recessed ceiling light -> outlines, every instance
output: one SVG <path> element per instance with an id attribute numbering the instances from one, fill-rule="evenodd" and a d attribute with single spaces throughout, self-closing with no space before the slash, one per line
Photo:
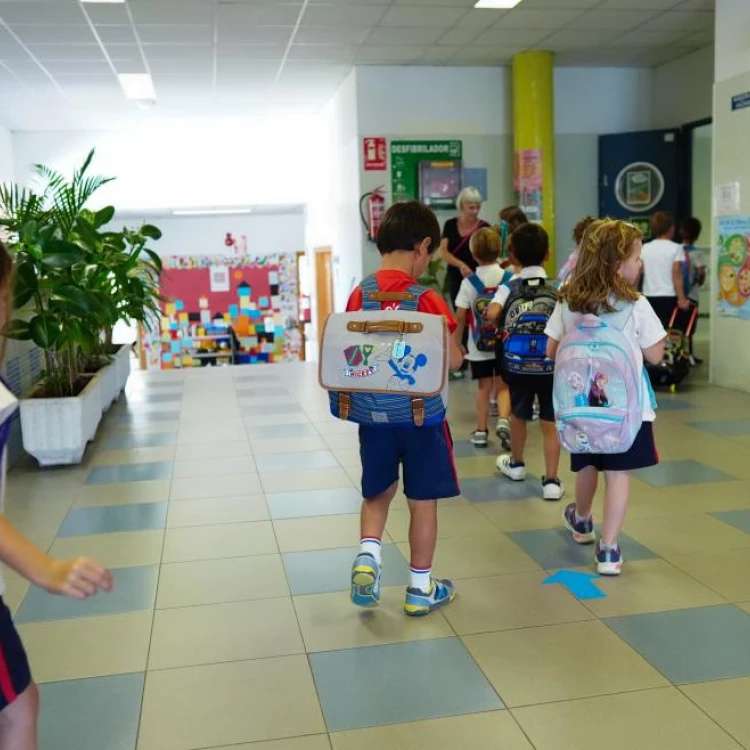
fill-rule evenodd
<path id="1" fill-rule="evenodd" d="M 156 98 L 156 94 L 150 74 L 119 74 L 118 78 L 125 94 L 128 99 L 147 101 L 154 101 Z"/>
<path id="2" fill-rule="evenodd" d="M 509 9 L 513 8 L 519 4 L 522 0 L 478 0 L 475 4 L 475 8 L 482 9 Z"/>

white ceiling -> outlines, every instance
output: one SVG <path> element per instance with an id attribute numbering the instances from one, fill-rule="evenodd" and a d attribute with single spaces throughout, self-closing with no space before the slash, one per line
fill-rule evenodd
<path id="1" fill-rule="evenodd" d="M 523 0 L 514 10 L 476 10 L 473 0 L 129 0 L 125 3 L 82 3 L 77 0 L 0 0 L 0 116 L 12 129 L 49 129 L 111 127 L 121 119 L 179 116 L 247 115 L 278 106 L 303 112 L 316 110 L 324 104 L 354 64 L 463 65 L 495 65 L 508 63 L 514 53 L 527 49 L 552 49 L 559 65 L 655 66 L 713 43 L 714 0 Z M 122 96 L 115 74 L 151 72 L 158 96 L 158 106 L 151 112 L 140 112 Z"/>

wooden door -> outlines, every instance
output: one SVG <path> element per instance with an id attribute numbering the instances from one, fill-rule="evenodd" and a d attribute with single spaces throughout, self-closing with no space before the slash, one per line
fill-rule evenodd
<path id="1" fill-rule="evenodd" d="M 316 295 L 316 322 L 318 330 L 318 341 L 320 338 L 324 322 L 334 309 L 333 294 L 333 279 L 332 252 L 330 248 L 318 248 L 315 252 L 315 273 Z"/>

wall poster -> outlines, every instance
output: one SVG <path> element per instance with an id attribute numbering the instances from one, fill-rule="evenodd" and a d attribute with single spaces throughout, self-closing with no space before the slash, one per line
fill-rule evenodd
<path id="1" fill-rule="evenodd" d="M 718 288 L 717 311 L 719 315 L 750 320 L 750 216 L 719 217 L 717 245 L 718 253 L 717 271 L 718 277 Z"/>
<path id="2" fill-rule="evenodd" d="M 526 214 L 530 221 L 542 222 L 543 218 L 543 166 L 542 149 L 527 149 L 515 151 L 514 168 L 514 188 L 517 203 Z"/>
<path id="3" fill-rule="evenodd" d="M 423 141 L 391 141 L 390 147 L 391 159 L 391 170 L 392 198 L 393 202 L 420 199 L 419 180 L 420 163 L 425 162 L 459 162 L 462 158 L 462 141 L 458 140 L 439 141 L 434 139 Z"/>

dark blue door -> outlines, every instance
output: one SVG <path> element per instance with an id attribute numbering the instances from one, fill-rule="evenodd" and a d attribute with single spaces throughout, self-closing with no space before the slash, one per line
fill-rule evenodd
<path id="1" fill-rule="evenodd" d="M 670 129 L 599 136 L 599 204 L 600 216 L 627 219 L 645 228 L 649 217 L 657 211 L 664 210 L 677 215 L 679 205 L 679 151 L 680 129 Z"/>

